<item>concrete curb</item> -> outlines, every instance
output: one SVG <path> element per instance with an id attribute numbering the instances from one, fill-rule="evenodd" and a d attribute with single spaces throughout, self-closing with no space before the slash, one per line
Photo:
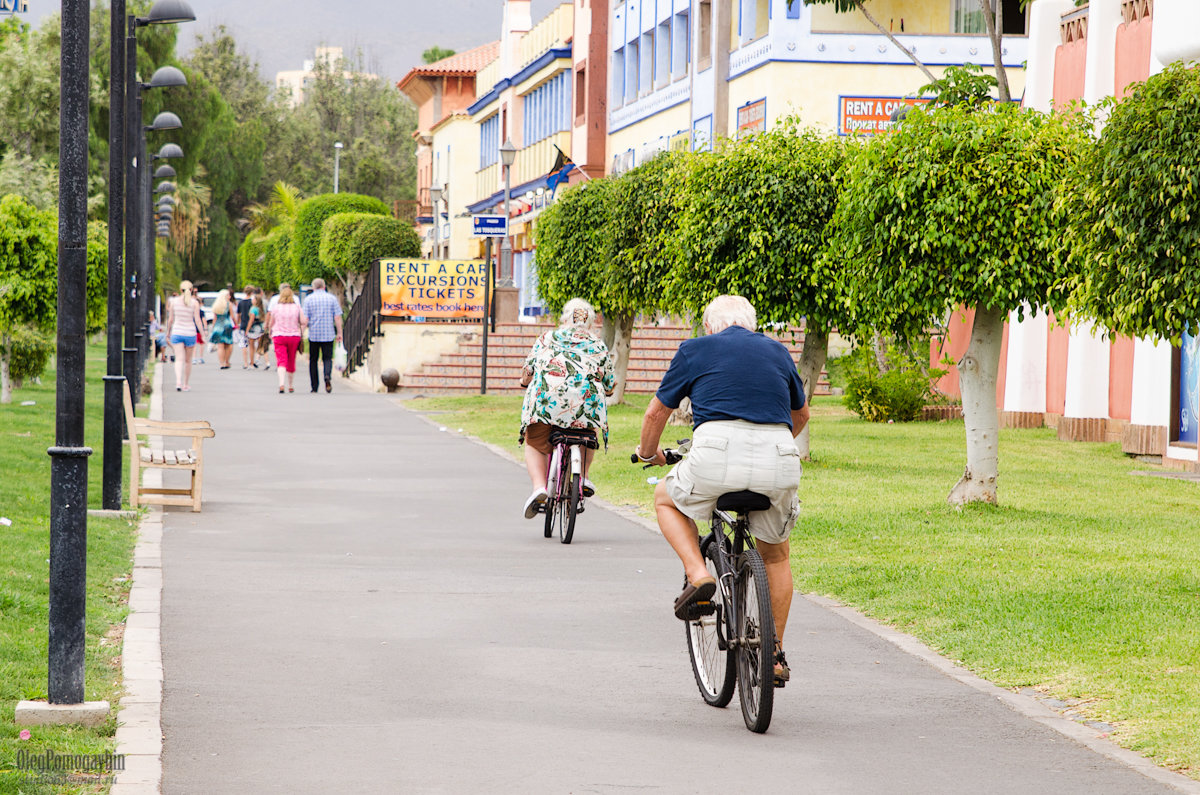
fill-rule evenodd
<path id="1" fill-rule="evenodd" d="M 122 655 L 122 666 L 124 690 L 117 719 L 117 754 L 125 756 L 125 765 L 111 789 L 111 795 L 160 795 L 162 775 L 162 744 L 161 713 L 163 678 L 160 626 L 162 583 L 161 543 L 163 527 L 162 507 L 154 506 L 143 512 L 134 553 L 133 574 L 129 600 L 130 614 L 126 621 Z M 164 370 L 156 365 L 150 404 L 150 418 L 161 419 L 163 415 L 162 381 Z M 149 470 L 146 485 L 161 486 L 162 470 Z M 151 448 L 162 449 L 162 438 L 151 438 Z"/>
<path id="2" fill-rule="evenodd" d="M 1059 733 L 1094 752 L 1102 755 L 1148 778 L 1190 795 L 1200 795 L 1200 783 L 1183 775 L 1164 768 L 1135 752 L 1118 746 L 1090 727 L 1062 715 L 1035 698 L 1007 690 L 985 680 L 942 656 L 916 638 L 891 628 L 831 599 L 814 594 L 798 594 L 799 596 L 892 644 L 906 653 L 923 661 L 946 676 L 998 700 L 1019 714 Z M 594 496 L 588 501 L 627 519 L 656 534 L 660 533 L 656 522 L 626 507 L 614 505 Z M 522 467 L 525 463 L 507 450 L 471 435 L 455 433 Z M 393 399 L 393 403 L 435 427 L 443 427 L 436 419 L 411 408 L 400 399 Z"/>

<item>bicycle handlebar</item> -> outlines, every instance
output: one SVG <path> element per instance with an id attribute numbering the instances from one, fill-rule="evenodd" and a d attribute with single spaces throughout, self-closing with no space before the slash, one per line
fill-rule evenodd
<path id="1" fill-rule="evenodd" d="M 680 462 L 690 446 L 690 439 L 678 440 L 679 449 L 664 449 L 663 451 L 667 466 Z M 648 469 L 656 464 L 652 463 L 645 463 L 638 457 L 636 453 L 631 453 L 630 458 L 631 464 L 644 463 L 643 469 Z"/>

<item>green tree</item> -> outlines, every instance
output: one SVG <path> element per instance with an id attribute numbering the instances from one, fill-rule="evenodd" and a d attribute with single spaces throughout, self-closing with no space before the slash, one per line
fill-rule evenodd
<path id="1" fill-rule="evenodd" d="M 325 220 L 331 216 L 341 213 L 353 212 L 388 215 L 389 208 L 377 198 L 350 193 L 328 193 L 309 198 L 299 207 L 292 236 L 292 266 L 297 277 L 306 283 L 319 276 L 339 291 L 344 291 L 345 285 L 342 274 L 324 266 L 320 257 L 320 248 L 322 229 Z"/>
<path id="2" fill-rule="evenodd" d="M 58 231 L 57 213 L 39 210 L 19 195 L 7 195 L 0 199 L 0 403 L 11 402 L 10 360 L 14 335 L 24 328 L 47 332 L 53 330 L 57 321 Z M 106 232 L 103 224 L 89 224 L 87 243 L 86 325 L 89 330 L 103 327 L 107 282 L 107 255 Z"/>
<path id="3" fill-rule="evenodd" d="M 1061 305 L 1060 284 L 1067 268 L 1054 254 L 1065 223 L 1053 200 L 1062 180 L 1089 145 L 1089 122 L 1081 116 L 1048 116 L 1004 104 L 983 112 L 953 106 L 930 112 L 916 110 L 890 135 L 876 137 L 847 163 L 842 191 L 830 227 L 833 233 L 829 251 L 845 262 L 847 298 L 866 325 L 913 340 L 962 304 L 976 310 L 968 351 L 958 363 L 966 424 L 967 464 L 964 476 L 949 494 L 950 502 L 997 501 L 999 419 L 996 404 L 996 384 L 1003 324 L 1010 311 Z"/>
<path id="4" fill-rule="evenodd" d="M 665 284 L 670 304 L 687 309 L 697 318 L 712 299 L 721 294 L 741 294 L 755 306 L 760 326 L 806 325 L 799 371 L 810 399 L 827 356 L 829 333 L 836 328 L 847 328 L 851 319 L 841 290 L 841 258 L 827 254 L 828 226 L 838 202 L 839 172 L 845 159 L 845 148 L 841 141 L 811 129 L 801 128 L 793 117 L 767 133 L 724 146 L 713 153 L 695 156 L 686 178 L 687 195 L 679 221 L 677 266 Z M 798 441 L 803 456 L 809 456 L 807 429 Z"/>
<path id="5" fill-rule="evenodd" d="M 1132 336 L 1153 336 L 1177 343 L 1189 324 L 1192 335 L 1200 331 L 1200 179 L 1200 69 L 1176 63 L 1136 87 L 1129 97 L 1108 107 L 1110 114 L 1098 143 L 1081 165 L 1070 204 L 1068 248 L 1078 268 L 1073 305 L 1112 331 Z"/>
<path id="6" fill-rule="evenodd" d="M 422 54 L 422 59 L 425 64 L 431 64 L 457 54 L 454 50 L 440 47 L 436 45 L 425 50 Z"/>
<path id="7" fill-rule="evenodd" d="M 46 159 L 37 159 L 9 149 L 0 160 L 0 195 L 16 194 L 26 199 L 40 210 L 48 210 L 57 207 L 58 191 L 58 178 L 57 169 Z"/>
<path id="8" fill-rule="evenodd" d="M 323 267 L 340 275 L 342 283 L 346 285 L 345 303 L 352 304 L 360 292 L 368 268 L 375 259 L 387 258 L 419 257 L 421 249 L 420 239 L 412 226 L 388 215 L 350 212 L 332 215 L 323 222 L 319 254 Z"/>

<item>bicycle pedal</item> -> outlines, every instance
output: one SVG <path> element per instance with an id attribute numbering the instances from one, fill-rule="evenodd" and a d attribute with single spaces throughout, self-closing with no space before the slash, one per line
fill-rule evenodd
<path id="1" fill-rule="evenodd" d="M 689 606 L 687 613 L 687 620 L 692 621 L 697 620 L 700 618 L 712 615 L 716 612 L 716 605 L 711 601 L 697 602 Z"/>

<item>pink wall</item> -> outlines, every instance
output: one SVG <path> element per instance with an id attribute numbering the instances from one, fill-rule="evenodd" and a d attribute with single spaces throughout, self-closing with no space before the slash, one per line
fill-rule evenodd
<path id="1" fill-rule="evenodd" d="M 1116 35 L 1116 50 L 1115 55 L 1114 84 L 1117 88 L 1116 96 L 1121 99 L 1126 96 L 1131 83 L 1141 82 L 1149 77 L 1150 68 L 1152 17 L 1147 17 L 1119 25 Z"/>
<path id="2" fill-rule="evenodd" d="M 1066 381 L 1069 340 L 1069 323 L 1065 325 L 1058 325 L 1054 316 L 1051 312 L 1049 318 L 1050 327 L 1048 331 L 1047 352 L 1046 407 L 1047 413 L 1063 415 L 1065 411 Z"/>

